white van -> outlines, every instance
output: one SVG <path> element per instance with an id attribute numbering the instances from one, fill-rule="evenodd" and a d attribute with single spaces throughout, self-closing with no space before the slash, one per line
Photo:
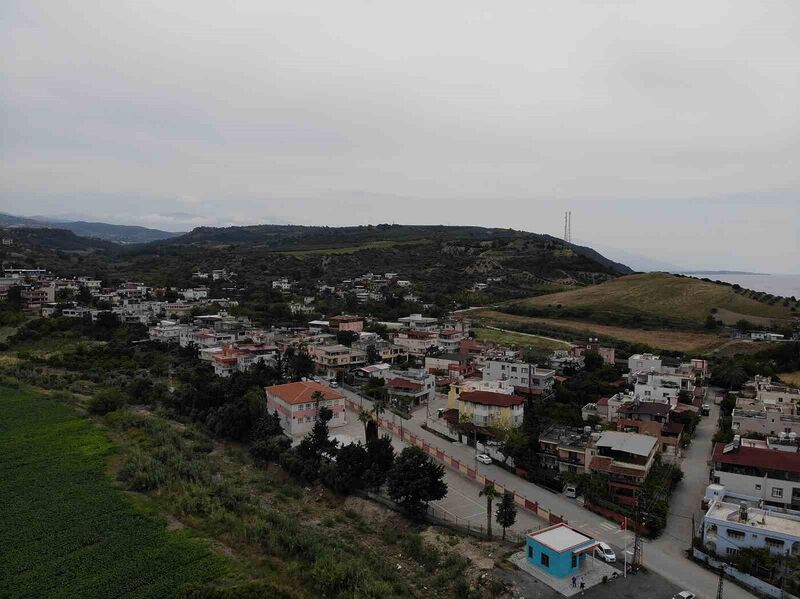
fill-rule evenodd
<path id="1" fill-rule="evenodd" d="M 569 498 L 577 498 L 578 496 L 577 485 L 567 484 L 564 489 L 564 494 Z"/>

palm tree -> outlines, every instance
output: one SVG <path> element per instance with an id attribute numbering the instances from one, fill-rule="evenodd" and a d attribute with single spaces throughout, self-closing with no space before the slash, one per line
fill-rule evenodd
<path id="1" fill-rule="evenodd" d="M 365 435 L 365 443 L 367 440 L 367 427 L 369 422 L 372 421 L 372 415 L 369 411 L 365 410 L 361 410 L 358 415 L 358 420 L 364 425 Z"/>
<path id="2" fill-rule="evenodd" d="M 497 490 L 496 490 L 493 482 L 486 482 L 484 489 L 478 495 L 486 497 L 487 505 L 487 537 L 490 541 L 492 538 L 492 505 L 498 494 Z"/>
<path id="3" fill-rule="evenodd" d="M 311 398 L 314 402 L 315 406 L 315 420 L 319 420 L 320 408 L 319 406 L 320 402 L 324 400 L 324 394 L 320 391 L 313 391 Z"/>
<path id="4" fill-rule="evenodd" d="M 372 412 L 376 417 L 380 418 L 380 415 L 386 410 L 385 403 L 383 399 L 377 399 L 373 401 L 373 408 Z"/>

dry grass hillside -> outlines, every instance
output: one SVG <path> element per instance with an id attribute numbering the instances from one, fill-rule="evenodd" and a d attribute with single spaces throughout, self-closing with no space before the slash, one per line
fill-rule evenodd
<path id="1" fill-rule="evenodd" d="M 771 321 L 778 323 L 786 322 L 798 314 L 780 302 L 770 305 L 739 294 L 730 286 L 708 282 L 688 277 L 680 277 L 664 273 L 650 273 L 625 276 L 598 285 L 526 299 L 515 303 L 519 306 L 565 312 L 564 317 L 602 322 L 610 318 L 662 319 L 694 325 L 702 324 L 714 308 L 718 318 L 730 325 L 740 319 L 747 319 L 759 325 L 767 325 Z"/>

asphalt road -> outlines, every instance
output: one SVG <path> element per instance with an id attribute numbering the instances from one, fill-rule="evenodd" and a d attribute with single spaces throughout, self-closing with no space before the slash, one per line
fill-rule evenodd
<path id="1" fill-rule="evenodd" d="M 699 508 L 703 492 L 708 483 L 708 458 L 710 451 L 710 440 L 716 425 L 718 407 L 714 406 L 711 416 L 703 417 L 696 436 L 680 464 L 686 476 L 672 496 L 670 517 L 664 533 L 654 541 L 644 541 L 642 552 L 644 566 L 662 576 L 678 587 L 694 592 L 699 599 L 715 599 L 717 591 L 718 579 L 716 574 L 697 565 L 684 556 L 690 544 L 691 514 Z M 481 464 L 474 461 L 475 450 L 463 444 L 451 443 L 425 430 L 421 426 L 429 412 L 432 418 L 437 417 L 433 404 L 429 411 L 424 408 L 417 410 L 411 419 L 403 422 L 404 427 L 417 436 L 465 463 L 472 461 L 482 474 L 518 492 L 564 518 L 572 526 L 611 545 L 621 558 L 625 544 L 631 542 L 631 534 L 620 530 L 615 524 L 583 508 L 579 501 L 552 492 L 520 478 L 498 466 Z M 453 487 L 453 493 L 436 505 L 465 516 L 482 514 L 485 521 L 485 507 L 481 510 L 466 499 L 473 497 L 477 503 L 480 485 L 447 468 L 447 483 Z M 540 528 L 545 523 L 522 508 L 518 514 L 517 530 Z M 725 583 L 725 597 L 729 599 L 751 599 L 755 596 L 733 583 Z M 363 428 L 353 414 L 348 414 L 349 424 L 332 432 L 353 426 L 353 420 L 359 426 L 363 437 Z M 356 402 L 360 401 L 358 395 L 347 390 L 338 388 Z M 396 448 L 404 446 L 395 437 L 394 441 Z"/>

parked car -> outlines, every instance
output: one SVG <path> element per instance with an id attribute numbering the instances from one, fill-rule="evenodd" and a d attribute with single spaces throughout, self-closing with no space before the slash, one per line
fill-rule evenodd
<path id="1" fill-rule="evenodd" d="M 710 415 L 710 409 L 711 409 L 709 404 L 703 404 L 701 407 L 701 415 L 706 416 Z"/>
<path id="2" fill-rule="evenodd" d="M 695 599 L 696 595 L 695 594 L 688 591 L 680 591 L 674 595 L 672 599 Z"/>
<path id="3" fill-rule="evenodd" d="M 569 497 L 570 498 L 577 498 L 578 494 L 578 491 L 577 486 L 569 484 L 565 486 L 564 491 L 565 496 Z"/>
<path id="4" fill-rule="evenodd" d="M 331 388 L 335 388 L 338 387 L 338 383 L 334 380 L 333 380 L 331 381 L 330 381 L 329 385 Z"/>
<path id="5" fill-rule="evenodd" d="M 492 459 L 489 455 L 485 454 L 480 454 L 475 458 L 480 462 L 488 465 L 493 463 Z"/>
<path id="6" fill-rule="evenodd" d="M 603 542 L 600 542 L 595 550 L 595 555 L 604 561 L 610 563 L 616 562 L 616 555 L 612 548 L 607 544 Z"/>

